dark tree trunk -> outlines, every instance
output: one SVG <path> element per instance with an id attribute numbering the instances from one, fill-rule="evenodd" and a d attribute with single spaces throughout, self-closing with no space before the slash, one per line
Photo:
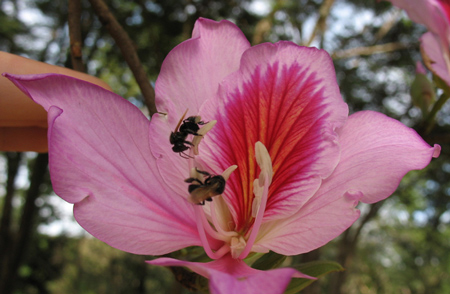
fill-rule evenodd
<path id="1" fill-rule="evenodd" d="M 12 242 L 11 220 L 13 208 L 12 205 L 13 197 L 15 192 L 15 188 L 14 184 L 17 176 L 21 157 L 21 153 L 15 153 L 9 152 L 5 154 L 7 161 L 7 172 L 6 193 L 4 197 L 2 213 L 0 223 L 0 285 L 2 285 L 5 278 L 5 274 L 8 270 L 8 260 L 9 260 Z"/>
<path id="2" fill-rule="evenodd" d="M 338 249 L 337 262 L 343 266 L 346 270 L 333 275 L 331 280 L 329 292 L 331 294 L 344 294 L 344 285 L 346 281 L 349 269 L 355 256 L 357 244 L 358 243 L 360 234 L 364 226 L 371 220 L 377 216 L 379 210 L 385 202 L 383 201 L 371 205 L 368 213 L 363 216 L 360 223 L 356 228 L 352 227 L 344 232 L 338 245 Z"/>
<path id="3" fill-rule="evenodd" d="M 47 171 L 48 161 L 48 154 L 38 154 L 31 174 L 30 185 L 26 195 L 26 198 L 21 217 L 19 231 L 15 234 L 15 238 L 11 238 L 9 245 L 9 249 L 7 253 L 8 257 L 5 259 L 6 269 L 2 271 L 0 282 L 0 293 L 5 294 L 13 293 L 15 280 L 17 279 L 17 272 L 21 264 L 23 257 L 26 253 L 30 238 L 32 233 L 34 219 L 37 209 L 35 201 L 40 194 L 40 187 L 44 180 Z"/>

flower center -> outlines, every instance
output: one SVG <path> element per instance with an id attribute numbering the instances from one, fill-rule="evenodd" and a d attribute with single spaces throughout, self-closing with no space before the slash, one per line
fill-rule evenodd
<path id="1" fill-rule="evenodd" d="M 191 176 L 184 181 L 189 183 L 188 189 L 189 195 L 188 200 L 192 203 L 196 205 L 195 210 L 198 230 L 205 251 L 210 258 L 215 259 L 219 258 L 230 251 L 233 258 L 244 259 L 251 251 L 261 225 L 267 202 L 269 187 L 272 181 L 273 171 L 271 158 L 266 148 L 263 143 L 259 142 L 255 143 L 255 153 L 256 161 L 260 168 L 260 173 L 258 178 L 254 180 L 253 189 L 252 212 L 250 218 L 247 222 L 251 225 L 244 231 L 237 232 L 235 223 L 227 202 L 222 195 L 226 189 L 226 182 L 229 178 L 232 172 L 237 169 L 237 165 L 233 165 L 229 167 L 220 175 L 216 175 L 201 169 L 194 157 L 200 153 L 198 147 L 203 137 L 216 123 L 216 121 L 211 121 L 203 124 L 202 128 L 196 129 L 192 142 L 188 157 L 190 170 L 188 175 Z M 211 246 L 207 235 L 215 239 L 223 242 L 221 246 L 215 248 Z M 193 117 L 192 122 L 200 121 L 200 117 Z"/>

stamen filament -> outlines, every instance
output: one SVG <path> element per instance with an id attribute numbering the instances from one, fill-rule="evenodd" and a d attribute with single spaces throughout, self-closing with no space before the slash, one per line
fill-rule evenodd
<path id="1" fill-rule="evenodd" d="M 270 183 L 268 174 L 264 177 L 265 181 L 264 188 L 261 200 L 260 208 L 259 209 L 254 223 L 252 229 L 251 233 L 247 241 L 246 246 L 242 253 L 241 253 L 239 257 L 240 259 L 244 259 L 250 252 L 259 231 L 260 227 L 262 223 L 262 219 L 264 214 L 267 202 L 268 196 L 268 191 Z"/>
<path id="2" fill-rule="evenodd" d="M 216 260 L 217 259 L 223 256 L 229 252 L 230 252 L 231 249 L 230 248 L 228 244 L 225 244 L 215 252 L 216 256 Z"/>
<path id="3" fill-rule="evenodd" d="M 210 204 L 210 208 L 211 218 L 214 226 L 218 233 L 222 235 L 231 237 L 239 235 L 238 234 L 238 233 L 234 231 L 225 231 L 221 226 L 217 218 L 216 214 L 214 201 L 213 200 Z M 221 197 L 220 195 L 219 197 Z"/>
<path id="4" fill-rule="evenodd" d="M 210 258 L 215 259 L 215 255 L 211 248 L 209 243 L 207 239 L 205 231 L 203 227 L 201 216 L 198 210 L 200 209 L 197 207 L 195 207 L 196 213 L 195 212 L 196 218 L 197 229 L 205 252 Z"/>
<path id="5" fill-rule="evenodd" d="M 200 237 L 202 244 L 206 254 L 212 259 L 217 259 L 221 257 L 229 251 L 229 249 L 225 248 L 223 247 L 229 247 L 224 245 L 219 249 L 215 253 L 212 249 L 210 245 L 206 235 L 204 225 L 203 227 L 202 217 L 203 209 L 200 207 L 196 206 L 194 209 L 196 210 L 196 219 L 197 227 Z"/>
<path id="6" fill-rule="evenodd" d="M 203 209 L 199 206 L 197 206 L 199 212 L 201 217 L 202 223 L 203 226 L 206 232 L 212 237 L 218 240 L 225 241 L 229 240 L 228 239 L 228 238 L 220 234 L 212 228 L 210 224 L 207 219 Z"/>

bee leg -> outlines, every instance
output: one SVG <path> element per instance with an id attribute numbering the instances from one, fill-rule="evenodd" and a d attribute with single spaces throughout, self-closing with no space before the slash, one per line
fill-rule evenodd
<path id="1" fill-rule="evenodd" d="M 201 174 L 208 176 L 210 176 L 210 173 L 206 172 L 207 171 L 202 171 L 196 168 L 196 171 Z"/>
<path id="2" fill-rule="evenodd" d="M 199 134 L 195 131 L 191 130 L 190 130 L 185 130 L 185 133 L 194 135 L 195 136 L 203 136 Z"/>
<path id="3" fill-rule="evenodd" d="M 212 198 L 210 197 L 206 199 L 206 201 L 211 202 L 212 200 Z"/>
<path id="4" fill-rule="evenodd" d="M 179 153 L 180 157 L 181 157 L 185 159 L 192 159 L 194 158 L 188 155 L 183 152 L 181 152 Z"/>
<path id="5" fill-rule="evenodd" d="M 196 182 L 200 184 L 200 185 L 204 185 L 204 183 L 202 183 L 199 179 L 193 178 L 188 178 L 184 180 L 186 183 L 191 183 Z"/>

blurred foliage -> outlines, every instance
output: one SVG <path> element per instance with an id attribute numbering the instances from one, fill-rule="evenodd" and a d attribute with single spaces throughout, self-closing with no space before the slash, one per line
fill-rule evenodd
<path id="1" fill-rule="evenodd" d="M 112 0 L 107 2 L 111 10 L 135 43 L 135 47 L 151 81 L 155 81 L 164 58 L 173 47 L 190 37 L 196 18 L 228 19 L 236 23 L 253 44 L 267 41 L 290 40 L 300 44 L 309 44 L 327 50 L 334 58 L 338 83 L 351 112 L 367 109 L 380 111 L 420 131 L 424 118 L 420 109 L 412 105 L 409 92 L 415 73 L 415 62 L 421 59 L 418 40 L 426 29 L 409 21 L 406 15 L 385 2 L 357 0 L 336 0 L 314 38 L 310 38 L 323 2 L 318 0 L 234 0 L 132 1 Z M 332 274 L 306 288 L 304 293 L 339 293 L 364 293 L 418 293 L 450 293 L 450 182 L 449 146 L 450 142 L 450 106 L 447 102 L 438 114 L 436 124 L 429 134 L 422 134 L 430 144 L 439 143 L 443 150 L 441 156 L 424 171 L 411 172 L 403 181 L 395 194 L 379 206 L 361 206 L 362 218 L 339 239 L 323 247 L 315 256 L 321 259 L 337 261 L 347 267 L 345 272 Z M 38 213 L 23 261 L 19 271 L 16 293 L 189 293 L 176 283 L 168 269 L 150 266 L 144 263 L 145 257 L 120 252 L 90 237 L 64 235 L 53 237 L 35 231 L 41 225 L 57 222 L 59 218 L 56 207 L 47 200 L 52 191 L 48 177 L 40 187 L 40 196 L 35 202 Z M 0 5 L 0 49 L 50 63 L 70 67 L 67 21 L 67 0 L 1 0 Z M 84 42 L 83 55 L 89 73 L 97 76 L 109 83 L 117 94 L 125 97 L 138 106 L 143 108 L 143 99 L 131 73 L 110 36 L 93 13 L 88 1 L 82 0 L 83 7 L 81 23 Z M 17 226 L 25 200 L 26 183 L 19 181 L 14 196 L 13 228 Z M 26 179 L 34 155 L 28 154 L 21 161 L 19 175 Z M 399 48 L 392 51 L 370 52 L 372 46 L 396 43 Z M 6 156 L 0 158 L 0 188 L 6 185 Z M 283 265 L 297 264 L 303 257 L 290 257 L 283 261 Z M 370 48 L 360 54 L 349 54 L 353 49 Z M 5 189 L 0 189 L 0 194 L 6 193 Z"/>

